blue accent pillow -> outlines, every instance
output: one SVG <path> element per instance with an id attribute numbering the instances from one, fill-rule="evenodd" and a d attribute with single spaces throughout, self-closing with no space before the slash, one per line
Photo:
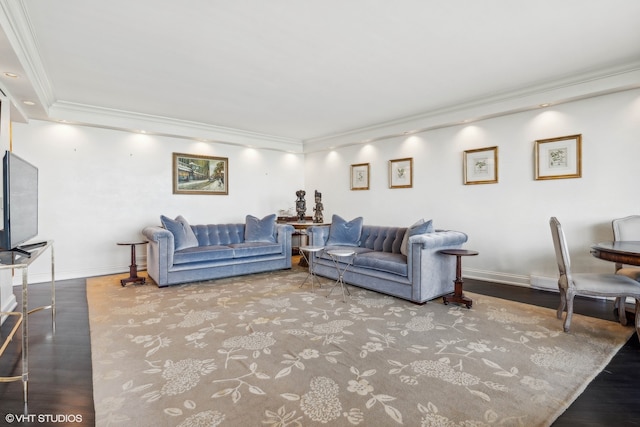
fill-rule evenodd
<path id="1" fill-rule="evenodd" d="M 327 245 L 359 246 L 363 223 L 363 217 L 358 217 L 348 222 L 339 216 L 334 214 L 332 217 L 332 222 L 330 227 Z"/>
<path id="2" fill-rule="evenodd" d="M 272 214 L 260 219 L 251 215 L 246 215 L 245 230 L 245 242 L 261 242 L 276 243 L 275 230 L 276 232 L 276 215 Z"/>
<path id="3" fill-rule="evenodd" d="M 406 230 L 400 249 L 402 254 L 406 256 L 408 255 L 408 241 L 410 236 L 427 233 L 431 233 L 434 231 L 432 223 L 432 220 L 424 221 L 424 219 L 420 219 Z"/>
<path id="4" fill-rule="evenodd" d="M 175 250 L 179 250 L 199 246 L 197 238 L 186 219 L 180 215 L 173 220 L 163 215 L 160 217 L 163 227 L 174 235 Z"/>

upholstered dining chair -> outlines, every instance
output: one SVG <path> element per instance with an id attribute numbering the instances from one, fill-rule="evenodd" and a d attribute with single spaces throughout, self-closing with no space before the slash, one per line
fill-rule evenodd
<path id="1" fill-rule="evenodd" d="M 615 219 L 612 222 L 613 235 L 615 241 L 640 241 L 640 215 L 632 215 L 623 218 Z M 636 267 L 626 266 L 620 263 L 615 263 L 615 270 L 616 274 L 624 275 L 640 282 L 640 268 Z"/>
<path id="2" fill-rule="evenodd" d="M 559 273 L 558 285 L 561 299 L 557 314 L 558 319 L 562 319 L 562 314 L 566 307 L 566 315 L 564 323 L 564 331 L 569 333 L 573 310 L 573 300 L 576 295 L 624 298 L 630 297 L 636 299 L 635 318 L 636 331 L 640 338 L 640 283 L 623 275 L 596 273 L 572 273 L 569 253 L 566 242 L 565 236 L 560 223 L 556 217 L 551 217 L 550 225 Z"/>
<path id="3" fill-rule="evenodd" d="M 615 241 L 640 241 L 640 215 L 631 215 L 626 217 L 612 220 L 613 237 Z M 615 263 L 615 273 L 629 277 L 634 280 L 640 281 L 640 268 L 624 265 L 620 263 Z M 621 315 L 625 313 L 619 311 L 622 306 L 623 308 L 625 303 L 621 304 L 622 299 L 617 297 L 613 307 Z M 626 316 L 621 316 L 620 319 L 622 324 L 626 324 Z"/>

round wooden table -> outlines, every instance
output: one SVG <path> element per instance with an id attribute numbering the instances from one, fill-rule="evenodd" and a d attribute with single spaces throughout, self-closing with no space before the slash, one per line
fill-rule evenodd
<path id="1" fill-rule="evenodd" d="M 477 251 L 462 249 L 444 249 L 437 251 L 442 254 L 456 256 L 456 277 L 454 281 L 454 293 L 443 296 L 443 302 L 445 305 L 451 302 L 453 302 L 465 304 L 468 309 L 472 307 L 472 300 L 463 294 L 463 283 L 461 269 L 461 256 L 475 256 L 479 254 Z"/>
<path id="2" fill-rule="evenodd" d="M 634 265 L 640 266 L 640 241 L 610 241 L 606 242 L 601 242 L 591 246 L 591 254 L 596 257 L 605 260 L 623 264 Z"/>
<path id="3" fill-rule="evenodd" d="M 128 283 L 139 283 L 144 284 L 146 280 L 145 277 L 141 277 L 137 275 L 136 252 L 136 245 L 141 245 L 148 244 L 148 241 L 139 241 L 135 242 L 120 242 L 116 245 L 131 246 L 131 264 L 129 270 L 130 274 L 128 278 L 123 279 L 120 281 L 123 288 Z"/>

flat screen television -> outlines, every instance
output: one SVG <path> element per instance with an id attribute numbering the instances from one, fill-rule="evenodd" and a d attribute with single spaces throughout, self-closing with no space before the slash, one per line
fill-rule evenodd
<path id="1" fill-rule="evenodd" d="M 18 252 L 28 255 L 30 254 L 19 247 L 29 240 L 37 236 L 38 232 L 38 168 L 7 150 L 3 159 L 3 206 L 4 214 L 3 229 L 0 233 L 0 250 Z"/>

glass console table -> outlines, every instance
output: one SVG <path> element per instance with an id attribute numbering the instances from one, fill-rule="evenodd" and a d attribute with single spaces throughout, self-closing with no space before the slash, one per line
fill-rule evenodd
<path id="1" fill-rule="evenodd" d="M 18 252 L 0 252 L 0 270 L 22 270 L 22 286 L 21 284 L 22 295 L 21 310 L 12 312 L 0 312 L 1 316 L 16 316 L 17 320 L 11 331 L 6 337 L 0 348 L 0 358 L 20 326 L 22 331 L 21 350 L 21 375 L 6 377 L 0 377 L 0 382 L 5 382 L 22 381 L 23 385 L 24 410 L 27 415 L 28 387 L 29 374 L 28 357 L 28 317 L 31 313 L 50 308 L 52 317 L 52 330 L 55 335 L 55 263 L 53 241 L 47 241 L 33 245 L 26 245 L 21 248 L 27 253 L 25 254 Z M 51 255 L 51 304 L 46 306 L 42 306 L 29 309 L 28 302 L 28 273 L 29 267 L 48 249 L 50 249 Z"/>

